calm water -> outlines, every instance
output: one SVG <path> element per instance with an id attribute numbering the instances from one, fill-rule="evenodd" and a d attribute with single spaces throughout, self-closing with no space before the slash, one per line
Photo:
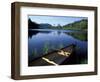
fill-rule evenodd
<path id="1" fill-rule="evenodd" d="M 54 51 L 53 50 L 62 48 L 67 46 L 71 44 L 75 44 L 76 46 L 76 55 L 78 59 L 77 58 L 78 62 L 76 63 L 81 63 L 81 59 L 83 62 L 84 60 L 86 64 L 87 62 L 86 63 L 87 59 L 87 32 L 78 31 L 64 30 L 58 30 L 42 29 L 36 29 L 32 30 L 29 30 L 28 39 L 28 51 L 29 57 L 28 57 L 29 59 L 27 60 L 31 61 L 35 59 L 36 58 L 43 56 L 45 52 L 45 48 L 46 50 L 47 48 L 48 52 Z"/>

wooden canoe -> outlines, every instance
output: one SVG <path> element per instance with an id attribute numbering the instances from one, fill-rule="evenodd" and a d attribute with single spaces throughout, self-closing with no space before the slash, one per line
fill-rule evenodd
<path id="1" fill-rule="evenodd" d="M 75 47 L 75 46 L 73 43 L 72 45 L 65 47 L 59 50 L 56 50 L 45 55 L 37 59 L 32 61 L 32 62 L 29 63 L 29 66 L 40 66 L 53 65 L 59 65 L 63 63 L 61 62 L 63 62 L 68 58 L 69 58 L 73 51 Z"/>

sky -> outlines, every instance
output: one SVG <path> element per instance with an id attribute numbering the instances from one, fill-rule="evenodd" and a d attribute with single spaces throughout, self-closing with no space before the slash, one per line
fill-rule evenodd
<path id="1" fill-rule="evenodd" d="M 39 23 L 37 24 L 46 23 L 51 24 L 53 26 L 57 26 L 59 24 L 62 26 L 67 24 L 72 23 L 76 21 L 78 21 L 84 19 L 88 19 L 85 17 L 76 17 L 62 16 L 52 16 L 38 15 L 31 15 L 27 17 L 29 18 L 34 22 Z"/>

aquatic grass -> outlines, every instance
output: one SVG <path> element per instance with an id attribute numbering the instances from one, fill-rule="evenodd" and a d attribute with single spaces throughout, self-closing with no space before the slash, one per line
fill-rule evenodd
<path id="1" fill-rule="evenodd" d="M 44 54 L 47 54 L 49 50 L 49 43 L 47 41 L 44 45 L 43 50 Z"/>
<path id="2" fill-rule="evenodd" d="M 62 45 L 61 43 L 59 46 L 60 49 L 64 47 L 63 43 Z"/>
<path id="3" fill-rule="evenodd" d="M 52 50 L 56 50 L 56 48 L 53 44 L 50 48 Z"/>
<path id="4" fill-rule="evenodd" d="M 43 50 L 44 54 L 46 54 L 50 51 L 56 50 L 60 49 L 64 47 L 63 44 L 58 45 L 58 47 L 53 45 L 51 45 L 50 47 L 49 42 L 46 42 L 44 45 Z"/>
<path id="5" fill-rule="evenodd" d="M 37 49 L 35 48 L 32 52 L 33 57 L 34 56 L 37 55 Z"/>
<path id="6" fill-rule="evenodd" d="M 55 50 L 55 48 L 52 44 L 51 49 L 54 50 Z"/>

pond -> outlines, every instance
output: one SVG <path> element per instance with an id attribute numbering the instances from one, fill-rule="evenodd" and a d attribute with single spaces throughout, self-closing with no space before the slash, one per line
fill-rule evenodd
<path id="1" fill-rule="evenodd" d="M 76 51 L 75 49 L 76 53 L 75 53 L 76 55 L 75 56 L 77 57 L 73 58 L 73 62 L 67 63 L 68 64 L 85 64 L 89 63 L 86 61 L 88 60 L 87 49 L 88 45 L 87 47 L 87 32 L 85 31 L 81 31 L 65 30 L 61 30 L 45 29 L 29 29 L 28 32 L 28 61 L 30 62 L 35 59 L 39 57 L 41 57 L 47 53 L 50 52 L 54 51 L 52 50 L 60 49 L 69 45 L 74 44 L 76 45 Z M 66 63 L 67 62 L 63 63 L 66 64 Z"/>

